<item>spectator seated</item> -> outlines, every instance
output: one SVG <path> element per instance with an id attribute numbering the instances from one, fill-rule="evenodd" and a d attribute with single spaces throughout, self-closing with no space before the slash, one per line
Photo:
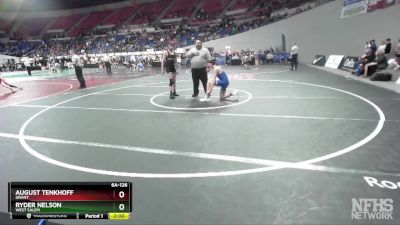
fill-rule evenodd
<path id="1" fill-rule="evenodd" d="M 367 63 L 365 66 L 365 74 L 364 72 L 365 77 L 368 77 L 378 71 L 385 70 L 388 66 L 388 61 L 384 53 L 384 49 L 382 50 L 377 51 L 377 55 L 376 59 L 372 62 Z"/>

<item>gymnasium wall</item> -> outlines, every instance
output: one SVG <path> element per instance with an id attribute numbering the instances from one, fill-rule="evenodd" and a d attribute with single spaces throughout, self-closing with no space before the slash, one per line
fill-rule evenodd
<path id="1" fill-rule="evenodd" d="M 287 50 L 291 42 L 296 42 L 299 47 L 299 58 L 302 63 L 307 63 L 311 62 L 316 54 L 338 54 L 350 56 L 358 56 L 363 53 L 365 42 L 372 39 L 376 40 L 378 47 L 383 39 L 392 38 L 392 45 L 396 44 L 400 37 L 399 20 L 400 22 L 400 4 L 384 9 L 365 14 L 344 19 L 340 19 L 343 0 L 337 0 L 297 15 L 283 20 L 254 30 L 228 37 L 204 43 L 206 47 L 213 47 L 217 50 L 224 50 L 227 45 L 232 47 L 233 50 L 244 49 L 254 49 L 256 52 L 260 48 L 264 49 L 281 45 L 281 35 L 285 34 L 286 38 Z"/>

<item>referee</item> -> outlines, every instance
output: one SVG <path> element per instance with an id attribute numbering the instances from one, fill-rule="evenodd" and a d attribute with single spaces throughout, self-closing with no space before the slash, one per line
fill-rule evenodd
<path id="1" fill-rule="evenodd" d="M 191 68 L 193 84 L 194 91 L 192 97 L 198 97 L 199 91 L 199 81 L 201 81 L 204 89 L 205 93 L 207 93 L 207 83 L 208 79 L 207 75 L 207 71 L 206 67 L 208 62 L 211 61 L 211 55 L 208 49 L 203 47 L 202 48 L 202 43 L 200 40 L 196 40 L 195 45 L 195 47 L 189 50 L 186 55 L 187 58 L 191 58 Z"/>
<path id="2" fill-rule="evenodd" d="M 290 54 L 291 64 L 291 68 L 290 70 L 292 71 L 297 70 L 298 62 L 298 53 L 299 49 L 297 45 L 295 44 L 297 43 L 293 43 L 291 49 Z"/>
<path id="3" fill-rule="evenodd" d="M 111 67 L 110 58 L 108 54 L 106 54 L 103 59 L 103 61 L 104 61 L 107 73 L 107 75 L 111 75 L 112 74 Z"/>
<path id="4" fill-rule="evenodd" d="M 84 64 L 83 59 L 76 54 L 75 54 L 73 50 L 71 50 L 72 60 L 72 64 L 74 65 L 76 76 L 78 80 L 80 83 L 80 88 L 82 89 L 86 88 L 86 85 L 85 80 L 82 73 L 82 69 Z"/>
<path id="5" fill-rule="evenodd" d="M 24 63 L 25 66 L 30 77 L 31 76 L 33 75 L 31 73 L 32 69 L 32 62 L 31 58 L 27 58 Z"/>

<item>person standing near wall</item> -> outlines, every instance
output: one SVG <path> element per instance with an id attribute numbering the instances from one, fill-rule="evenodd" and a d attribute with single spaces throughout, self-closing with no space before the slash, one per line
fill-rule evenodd
<path id="1" fill-rule="evenodd" d="M 298 62 L 298 47 L 295 42 L 294 44 L 293 42 L 290 53 L 291 65 L 291 69 L 289 70 L 297 70 Z"/>
<path id="2" fill-rule="evenodd" d="M 103 58 L 104 63 L 106 68 L 107 74 L 107 75 L 111 75 L 112 74 L 111 69 L 111 67 L 110 58 L 108 54 L 106 54 Z"/>
<path id="3" fill-rule="evenodd" d="M 86 85 L 85 80 L 83 76 L 82 70 L 84 63 L 82 58 L 81 60 L 81 57 L 76 54 L 75 54 L 73 50 L 71 50 L 70 53 L 72 56 L 72 64 L 74 65 L 76 76 L 78 80 L 80 83 L 80 88 L 82 89 L 86 88 Z"/>
<path id="4" fill-rule="evenodd" d="M 31 58 L 27 58 L 24 62 L 25 67 L 27 70 L 29 76 L 33 75 L 31 74 L 32 66 L 32 62 Z"/>
<path id="5" fill-rule="evenodd" d="M 207 64 L 211 59 L 211 55 L 208 49 L 202 46 L 202 42 L 200 40 L 196 40 L 195 45 L 195 47 L 189 50 L 186 55 L 187 58 L 191 58 L 191 68 L 193 83 L 193 87 L 194 91 L 192 97 L 198 97 L 199 91 L 199 81 L 201 81 L 204 89 L 205 93 L 207 93 L 207 83 L 208 79 L 207 74 Z"/>

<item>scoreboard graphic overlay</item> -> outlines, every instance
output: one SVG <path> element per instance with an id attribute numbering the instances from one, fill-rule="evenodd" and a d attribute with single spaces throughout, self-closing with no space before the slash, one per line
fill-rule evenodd
<path id="1" fill-rule="evenodd" d="M 9 182 L 8 184 L 9 196 L 8 194 L 9 202 L 8 209 L 11 219 L 98 219 L 125 220 L 129 219 L 132 208 L 132 183 L 128 182 L 47 182 Z"/>

